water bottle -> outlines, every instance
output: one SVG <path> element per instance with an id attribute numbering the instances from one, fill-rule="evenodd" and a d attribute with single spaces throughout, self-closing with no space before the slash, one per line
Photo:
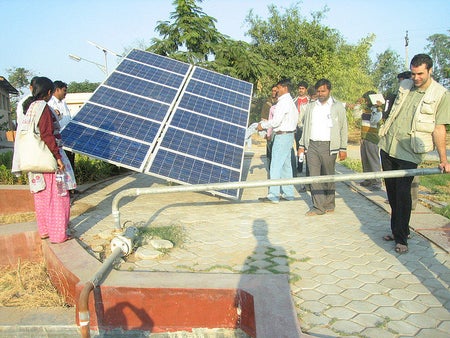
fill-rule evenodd
<path id="1" fill-rule="evenodd" d="M 298 159 L 299 163 L 303 163 L 304 161 L 304 153 L 303 152 L 299 154 Z"/>
<path id="2" fill-rule="evenodd" d="M 55 175 L 57 191 L 58 196 L 65 196 L 67 195 L 67 191 L 64 176 L 64 172 L 60 170 L 58 170 Z"/>

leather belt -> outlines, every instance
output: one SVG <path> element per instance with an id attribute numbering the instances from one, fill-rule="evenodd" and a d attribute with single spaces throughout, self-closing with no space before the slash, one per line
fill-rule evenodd
<path id="1" fill-rule="evenodd" d="M 295 131 L 295 130 L 293 131 L 278 131 L 274 133 L 277 135 L 286 134 L 290 133 L 294 133 Z"/>

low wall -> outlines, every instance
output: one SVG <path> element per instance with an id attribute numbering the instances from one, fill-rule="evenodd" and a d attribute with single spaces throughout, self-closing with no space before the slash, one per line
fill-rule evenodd
<path id="1" fill-rule="evenodd" d="M 27 212 L 34 212 L 34 199 L 31 193 L 28 185 L 0 185 L 0 215 L 8 215 Z"/>
<path id="2" fill-rule="evenodd" d="M 257 275 L 158 272 L 112 270 L 99 287 L 95 288 L 89 297 L 90 320 L 90 328 L 99 332 L 106 332 L 113 329 L 138 330 L 149 332 L 173 332 L 198 328 L 239 328 L 253 337 L 307 337 L 301 333 L 292 300 L 287 275 L 261 274 Z M 36 223 L 25 223 L 0 226 L 0 250 L 7 255 L 7 261 L 13 264 L 18 258 L 27 259 L 44 256 L 52 283 L 66 296 L 68 304 L 77 305 L 80 294 L 86 284 L 101 267 L 101 263 L 93 257 L 74 239 L 60 244 L 51 244 L 47 241 L 41 241 L 36 230 Z"/>

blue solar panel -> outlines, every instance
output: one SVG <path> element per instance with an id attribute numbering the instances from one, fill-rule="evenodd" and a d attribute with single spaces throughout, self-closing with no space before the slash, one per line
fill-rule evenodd
<path id="1" fill-rule="evenodd" d="M 132 50 L 122 61 L 62 132 L 65 148 L 135 170 L 184 184 L 235 182 L 240 180 L 244 154 L 244 142 L 250 107 L 252 88 L 251 84 L 237 79 L 144 51 Z M 237 198 L 239 190 L 225 190 L 216 192 L 222 196 Z"/>

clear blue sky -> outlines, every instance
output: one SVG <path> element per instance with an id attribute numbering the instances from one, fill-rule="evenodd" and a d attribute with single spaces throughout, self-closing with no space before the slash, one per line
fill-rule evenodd
<path id="1" fill-rule="evenodd" d="M 158 37 L 154 30 L 159 20 L 168 20 L 173 9 L 172 0 L 75 0 L 68 1 L 39 0 L 0 0 L 1 30 L 0 75 L 7 76 L 6 69 L 14 67 L 23 67 L 32 71 L 35 75 L 46 76 L 53 80 L 102 82 L 105 78 L 104 73 L 93 64 L 85 61 L 76 62 L 67 57 L 71 53 L 91 61 L 104 65 L 104 53 L 86 41 L 89 40 L 118 53 L 122 53 L 132 47 L 148 46 L 152 37 Z M 424 52 L 428 36 L 437 33 L 449 34 L 450 24 L 450 1 L 446 0 L 379 0 L 375 1 L 357 0 L 305 0 L 300 2 L 303 15 L 310 19 L 310 13 L 328 6 L 329 11 L 322 23 L 339 31 L 349 43 L 354 43 L 373 32 L 377 37 L 371 52 L 372 57 L 390 48 L 398 52 L 401 57 L 405 57 L 404 37 L 407 29 L 409 33 L 409 43 L 408 52 L 409 58 L 418 53 Z M 216 29 L 234 39 L 249 41 L 245 34 L 248 28 L 245 24 L 245 18 L 251 9 L 262 18 L 266 18 L 268 14 L 267 6 L 274 3 L 280 9 L 288 8 L 296 1 L 286 0 L 271 1 L 267 0 L 205 0 L 199 5 L 205 13 L 217 19 Z M 109 53 L 108 66 L 110 73 L 117 64 L 117 58 Z"/>

